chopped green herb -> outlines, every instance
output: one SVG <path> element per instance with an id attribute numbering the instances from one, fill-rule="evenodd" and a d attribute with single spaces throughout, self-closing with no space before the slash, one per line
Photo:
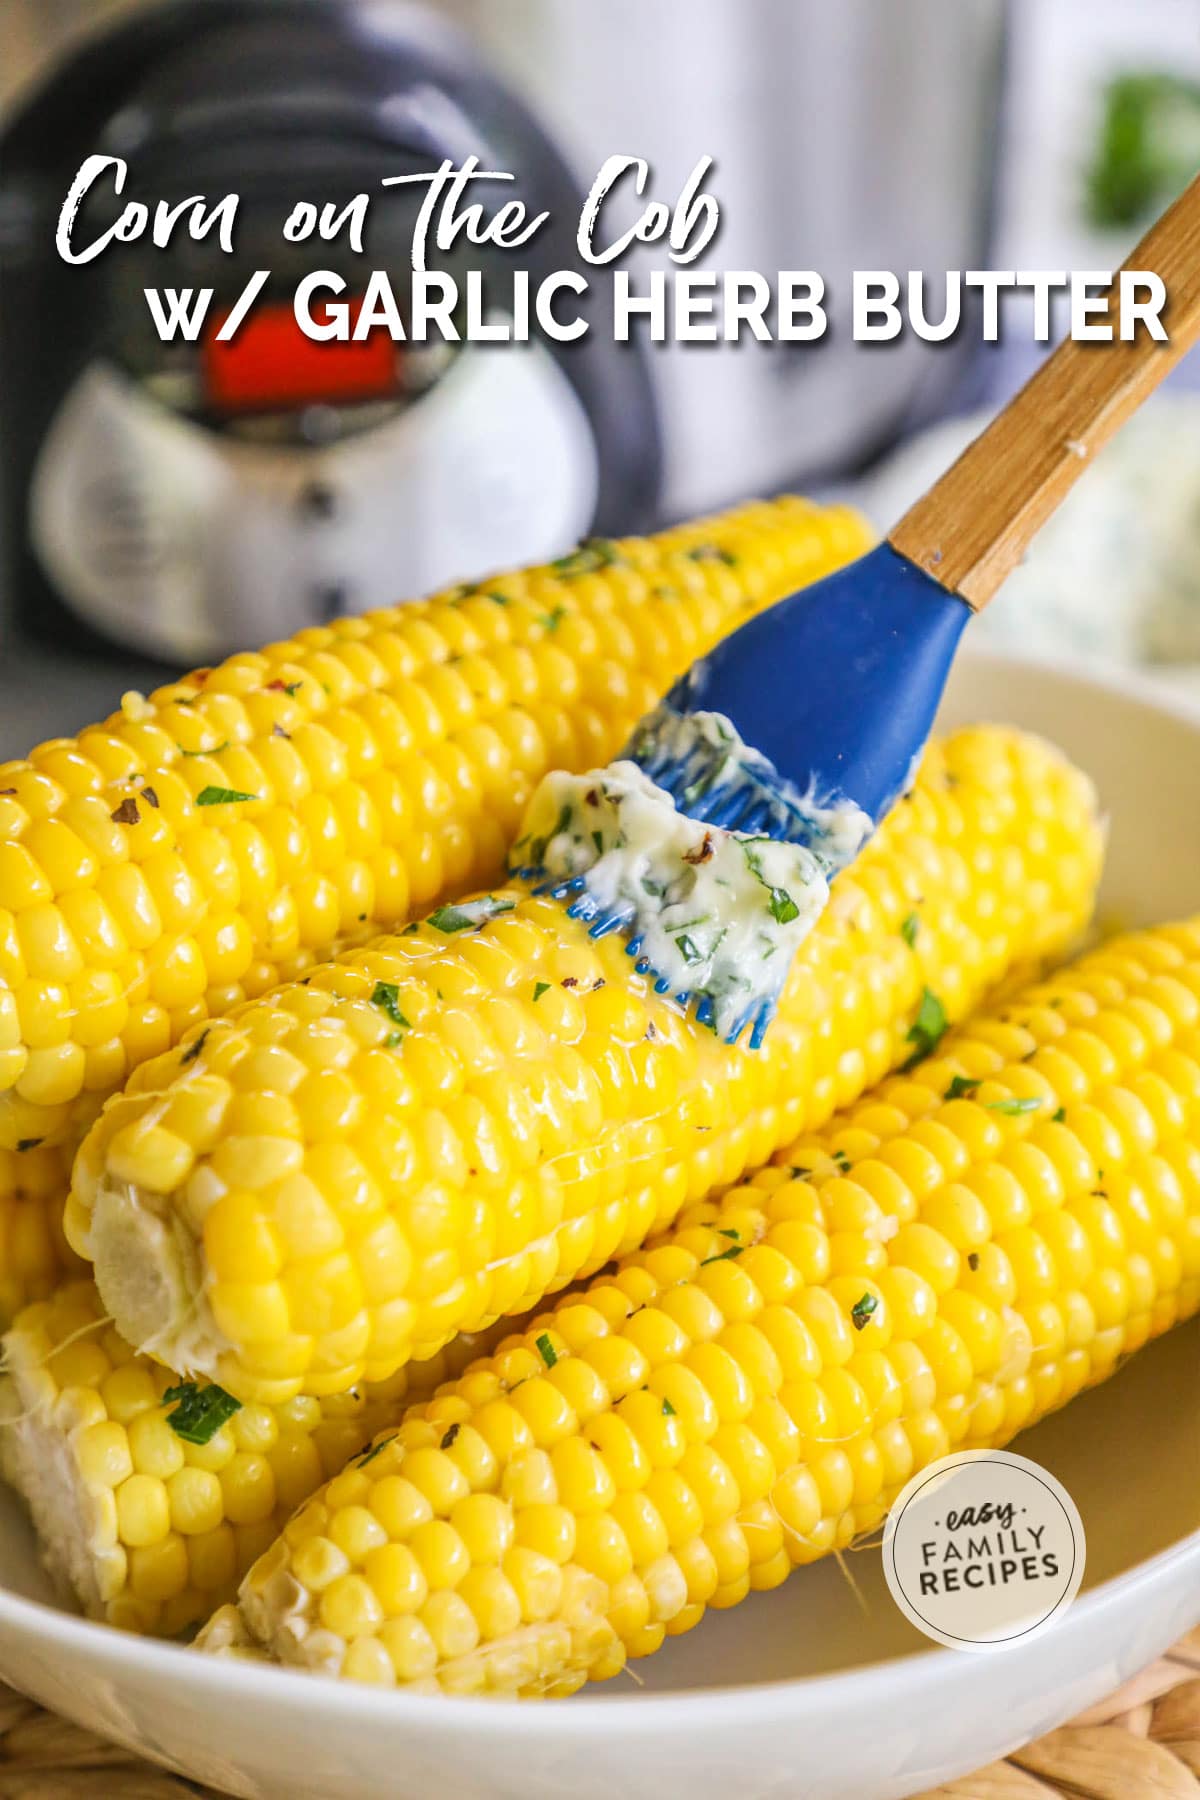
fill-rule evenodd
<path id="1" fill-rule="evenodd" d="M 730 1228 L 719 1228 L 719 1234 L 735 1241 L 740 1241 L 740 1231 Z"/>
<path id="2" fill-rule="evenodd" d="M 160 801 L 154 788 L 148 785 L 144 785 L 141 790 L 141 796 L 154 810 L 160 810 Z"/>
<path id="3" fill-rule="evenodd" d="M 675 937 L 674 941 L 685 962 L 689 964 L 703 960 L 703 954 L 688 934 L 683 933 Z"/>
<path id="4" fill-rule="evenodd" d="M 482 596 L 497 605 L 502 607 L 506 607 L 511 604 L 510 597 L 499 591 L 495 590 L 489 590 Z"/>
<path id="5" fill-rule="evenodd" d="M 868 1292 L 863 1295 L 851 1309 L 851 1319 L 856 1329 L 860 1331 L 866 1327 L 873 1314 L 877 1311 L 879 1302 L 876 1296 Z"/>
<path id="6" fill-rule="evenodd" d="M 412 1027 L 399 1006 L 397 985 L 393 983 L 378 981 L 370 997 L 370 1003 L 384 1013 L 394 1026 L 401 1032 Z"/>
<path id="7" fill-rule="evenodd" d="M 914 910 L 905 918 L 900 927 L 900 933 L 904 941 L 910 947 L 914 948 L 919 928 L 919 919 L 917 914 Z"/>
<path id="8" fill-rule="evenodd" d="M 564 606 L 560 605 L 554 608 L 548 613 L 542 616 L 542 623 L 548 632 L 555 632 L 567 614 L 567 610 Z"/>
<path id="9" fill-rule="evenodd" d="M 786 890 L 778 887 L 770 888 L 769 909 L 776 922 L 783 924 L 790 922 L 799 916 L 799 908 Z"/>
<path id="10" fill-rule="evenodd" d="M 16 1149 L 18 1153 L 24 1153 L 40 1147 L 44 1140 L 39 1137 L 37 1138 L 27 1138 L 19 1139 L 16 1144 Z"/>
<path id="11" fill-rule="evenodd" d="M 180 1059 L 181 1066 L 186 1066 L 199 1057 L 210 1033 L 211 1027 L 202 1031 L 198 1037 L 182 1051 Z"/>
<path id="12" fill-rule="evenodd" d="M 839 1169 L 843 1171 L 847 1170 L 850 1166 L 850 1157 L 844 1150 L 838 1150 L 832 1153 L 832 1159 Z"/>
<path id="13" fill-rule="evenodd" d="M 970 1252 L 967 1259 L 969 1268 L 974 1272 L 979 1270 L 981 1260 L 978 1252 Z"/>
<path id="14" fill-rule="evenodd" d="M 683 804 L 685 811 L 715 786 L 732 759 L 732 754 L 729 749 L 722 754 L 714 758 L 700 776 L 683 791 Z M 747 859 L 753 870 L 754 864 L 747 852 Z M 754 870 L 761 880 L 760 870 Z"/>
<path id="15" fill-rule="evenodd" d="M 617 543 L 610 539 L 591 537 L 583 539 L 576 549 L 551 564 L 553 573 L 567 578 L 595 571 L 623 562 Z"/>
<path id="16" fill-rule="evenodd" d="M 676 1415 L 676 1410 L 668 1398 L 663 1397 L 661 1411 L 663 1416 L 671 1417 Z"/>
<path id="17" fill-rule="evenodd" d="M 246 802 L 261 798 L 256 794 L 213 785 L 204 786 L 196 798 L 196 805 L 201 806 L 210 806 Z"/>
<path id="18" fill-rule="evenodd" d="M 598 855 L 604 855 L 604 846 L 603 835 L 600 830 L 594 830 L 591 834 L 594 846 Z"/>
<path id="19" fill-rule="evenodd" d="M 537 981 L 534 986 L 533 999 L 535 1003 L 541 999 L 545 992 L 549 991 L 551 984 L 543 981 Z"/>
<path id="20" fill-rule="evenodd" d="M 952 1079 L 944 1097 L 947 1100 L 959 1099 L 973 1092 L 981 1083 L 980 1078 L 970 1078 L 959 1075 L 955 1075 Z"/>
<path id="21" fill-rule="evenodd" d="M 461 1423 L 456 1421 L 451 1424 L 441 1439 L 440 1446 L 441 1450 L 448 1450 L 453 1446 L 461 1430 Z"/>
<path id="22" fill-rule="evenodd" d="M 562 807 L 552 830 L 542 837 L 529 840 L 528 859 L 531 865 L 538 867 L 543 864 L 549 844 L 556 838 L 568 830 L 573 813 L 573 807 L 567 802 Z"/>
<path id="23" fill-rule="evenodd" d="M 700 1266 L 705 1266 L 719 1261 L 732 1259 L 742 1254 L 746 1246 L 735 1244 L 726 1250 L 702 1259 Z"/>
<path id="24" fill-rule="evenodd" d="M 1056 1111 L 1052 1116 L 1052 1122 L 1064 1122 L 1066 1116 L 1065 1107 L 1060 1105 Z"/>
<path id="25" fill-rule="evenodd" d="M 553 1368 L 559 1359 L 558 1354 L 548 1333 L 543 1332 L 535 1340 L 536 1346 L 547 1368 Z"/>
<path id="26" fill-rule="evenodd" d="M 1031 1113 L 1040 1109 L 1043 1103 L 1041 1099 L 1033 1097 L 1008 1098 L 984 1104 L 987 1109 L 1010 1116 L 1019 1116 Z"/>
<path id="27" fill-rule="evenodd" d="M 184 749 L 182 746 L 178 746 L 181 755 L 186 758 L 193 758 L 203 756 L 217 755 L 231 747 L 228 739 L 221 743 L 209 748 L 193 750 Z"/>
<path id="28" fill-rule="evenodd" d="M 398 1434 L 393 1433 L 365 1449 L 359 1458 L 356 1467 L 361 1468 L 366 1466 L 382 1453 L 391 1443 L 395 1442 Z"/>
<path id="29" fill-rule="evenodd" d="M 189 1381 L 168 1388 L 163 1395 L 163 1404 L 177 1403 L 166 1421 L 178 1437 L 187 1442 L 200 1446 L 208 1444 L 219 1429 L 240 1409 L 242 1403 L 215 1384 L 202 1387 Z"/>
<path id="30" fill-rule="evenodd" d="M 689 559 L 696 562 L 717 561 L 729 566 L 736 566 L 737 557 L 727 549 L 711 543 L 705 543 L 694 547 L 686 553 Z"/>
<path id="31" fill-rule="evenodd" d="M 440 906 L 428 917 L 428 923 L 441 932 L 450 934 L 477 927 L 492 919 L 514 910 L 516 903 L 515 898 L 486 895 L 477 900 Z"/>
<path id="32" fill-rule="evenodd" d="M 925 986 L 916 1016 L 906 1035 L 907 1041 L 915 1046 L 914 1053 L 902 1067 L 906 1069 L 913 1067 L 925 1057 L 934 1052 L 948 1028 L 948 1020 L 943 1003 L 929 988 Z"/>
<path id="33" fill-rule="evenodd" d="M 403 1042 L 404 1032 L 398 1029 L 388 1033 L 383 1042 L 383 1047 L 387 1049 L 392 1049 L 397 1047 Z"/>

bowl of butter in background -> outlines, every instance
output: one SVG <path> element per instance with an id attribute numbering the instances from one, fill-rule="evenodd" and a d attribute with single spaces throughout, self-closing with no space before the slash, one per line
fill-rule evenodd
<path id="1" fill-rule="evenodd" d="M 1155 396 L 1097 456 L 972 631 L 993 647 L 1073 663 L 1083 660 L 1144 669 L 1200 703 L 1200 394 L 1168 393 Z M 856 499 L 880 530 L 887 531 L 989 421 L 990 413 L 978 412 L 942 422 L 909 442 L 861 484 Z"/>

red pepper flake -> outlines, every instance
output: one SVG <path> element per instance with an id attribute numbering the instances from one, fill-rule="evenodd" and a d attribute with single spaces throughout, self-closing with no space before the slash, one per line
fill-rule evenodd
<path id="1" fill-rule="evenodd" d="M 578 982 L 577 978 L 571 977 L 567 977 L 562 980 L 560 985 L 565 989 L 573 989 L 578 986 Z"/>
<path id="2" fill-rule="evenodd" d="M 689 864 L 696 865 L 706 862 L 711 859 L 714 853 L 712 836 L 711 832 L 706 831 L 704 839 L 694 852 L 683 852 L 683 860 Z"/>
<path id="3" fill-rule="evenodd" d="M 160 809 L 160 801 L 153 787 L 148 786 L 144 786 L 141 791 L 142 796 L 153 809 Z"/>
<path id="4" fill-rule="evenodd" d="M 597 806 L 600 804 L 601 796 L 598 788 L 594 787 L 587 791 L 585 795 L 585 801 L 588 805 Z"/>
<path id="5" fill-rule="evenodd" d="M 140 814 L 136 799 L 131 796 L 122 801 L 110 815 L 112 822 L 128 825 L 137 825 L 140 821 Z"/>
<path id="6" fill-rule="evenodd" d="M 18 793 L 18 789 L 14 787 L 7 787 L 9 788 L 0 789 L 0 796 L 16 796 Z"/>
<path id="7" fill-rule="evenodd" d="M 189 679 L 197 685 L 203 685 L 213 672 L 211 667 L 203 667 L 192 671 Z"/>

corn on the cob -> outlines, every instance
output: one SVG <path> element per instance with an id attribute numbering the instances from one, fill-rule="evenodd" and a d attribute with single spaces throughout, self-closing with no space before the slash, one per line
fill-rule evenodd
<path id="1" fill-rule="evenodd" d="M 7 1325 L 26 1304 L 49 1297 L 68 1274 L 83 1275 L 86 1267 L 68 1248 L 62 1228 L 62 1209 L 70 1184 L 70 1157 L 63 1150 L 46 1147 L 29 1147 L 23 1150 L 0 1150 L 0 1330 Z"/>
<path id="2" fill-rule="evenodd" d="M 731 1050 L 638 975 L 617 939 L 596 940 L 557 903 L 519 890 L 444 912 L 247 1006 L 141 1070 L 107 1108 L 78 1157 L 65 1225 L 70 1242 L 95 1262 L 99 1287 L 123 1334 L 179 1370 L 203 1372 L 240 1397 L 272 1401 L 387 1378 L 407 1357 L 429 1355 L 452 1335 L 528 1307 L 669 1223 L 683 1205 L 760 1162 L 805 1124 L 824 1120 L 972 1005 L 1016 963 L 1062 949 L 1088 917 L 1101 842 L 1090 784 L 1047 745 L 1009 730 L 964 730 L 930 751 L 915 789 L 836 887 L 833 901 L 799 952 L 764 1051 Z"/>
<path id="3" fill-rule="evenodd" d="M 675 1232 L 532 1323 L 424 1405 L 407 1411 L 362 1457 L 303 1507 L 201 1638 L 212 1649 L 244 1644 L 285 1662 L 366 1682 L 467 1692 L 560 1693 L 615 1670 L 701 1619 L 876 1527 L 909 1475 L 956 1446 L 995 1446 L 1112 1371 L 1118 1359 L 1200 1307 L 1200 920 L 1116 942 L 959 1031 L 938 1055 L 881 1088 L 748 1184 L 692 1210 Z"/>
<path id="4" fill-rule="evenodd" d="M 164 1400 L 176 1377 L 127 1346 L 106 1320 L 94 1283 L 85 1279 L 63 1284 L 49 1300 L 26 1308 L 3 1339 L 4 1371 L 0 1378 L 0 1470 L 30 1508 L 47 1570 L 89 1616 L 141 1632 L 177 1636 L 234 1595 L 241 1576 L 278 1533 L 294 1509 L 363 1447 L 400 1406 L 429 1395 L 483 1349 L 489 1341 L 460 1338 L 429 1363 L 414 1363 L 384 1384 L 368 1386 L 322 1401 L 300 1398 L 275 1409 L 256 1405 L 234 1411 L 216 1391 L 217 1413 L 207 1416 L 201 1390 L 186 1394 L 193 1416 L 169 1422 L 181 1402 Z"/>
<path id="5" fill-rule="evenodd" d="M 421 604 L 339 621 L 163 687 L 148 702 L 133 694 L 106 723 L 38 746 L 27 761 L 0 764 L 0 1150 L 28 1140 L 76 1143 L 103 1100 L 140 1061 L 168 1049 L 193 1023 L 296 975 L 360 926 L 396 924 L 443 893 L 493 878 L 530 789 L 549 767 L 582 768 L 611 757 L 661 691 L 728 628 L 866 548 L 866 528 L 853 512 L 790 499 L 747 507 L 649 539 L 588 545 L 556 564 L 449 591 Z"/>

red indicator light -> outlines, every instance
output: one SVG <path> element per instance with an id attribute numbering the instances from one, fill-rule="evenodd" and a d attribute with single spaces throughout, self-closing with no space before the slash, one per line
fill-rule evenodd
<path id="1" fill-rule="evenodd" d="M 394 396 L 398 386 L 398 347 L 381 328 L 361 342 L 312 341 L 302 333 L 289 304 L 277 303 L 253 310 L 230 342 L 219 342 L 216 335 L 229 312 L 214 315 L 202 349 L 202 368 L 206 400 L 215 408 L 229 413 L 299 408 L 309 404 L 363 401 Z M 350 302 L 351 330 L 362 301 Z M 321 307 L 313 307 L 314 317 L 321 319 Z"/>

